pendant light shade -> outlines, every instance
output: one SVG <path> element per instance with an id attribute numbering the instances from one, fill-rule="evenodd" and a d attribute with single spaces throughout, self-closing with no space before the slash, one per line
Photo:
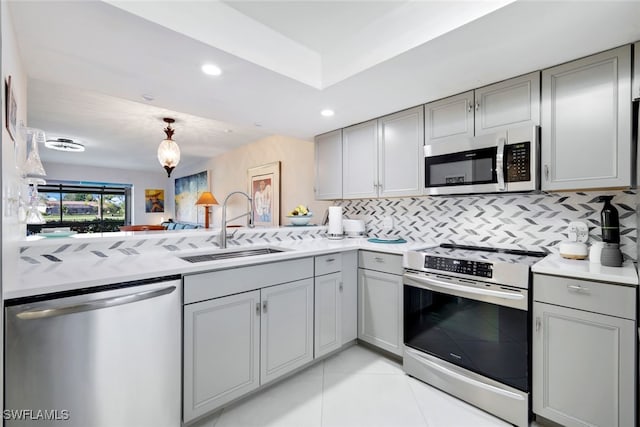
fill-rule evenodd
<path id="1" fill-rule="evenodd" d="M 164 118 L 163 120 L 167 123 L 167 127 L 163 130 L 166 134 L 166 139 L 161 142 L 158 148 L 157 153 L 158 159 L 160 163 L 164 168 L 167 171 L 168 177 L 178 164 L 180 160 L 180 149 L 176 142 L 172 140 L 174 129 L 170 127 L 175 120 L 171 118 Z"/>

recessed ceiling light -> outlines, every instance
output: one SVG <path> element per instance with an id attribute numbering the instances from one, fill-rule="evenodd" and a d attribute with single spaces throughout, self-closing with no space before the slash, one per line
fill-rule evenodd
<path id="1" fill-rule="evenodd" d="M 329 109 L 325 109 L 321 111 L 320 114 L 325 117 L 331 117 L 335 114 L 333 110 Z"/>
<path id="2" fill-rule="evenodd" d="M 85 152 L 85 146 L 79 142 L 66 138 L 55 138 L 53 139 L 47 139 L 45 142 L 45 147 L 52 149 L 61 151 L 76 152 Z"/>
<path id="3" fill-rule="evenodd" d="M 213 64 L 205 64 L 202 66 L 202 70 L 205 74 L 213 76 L 218 76 L 222 74 L 222 70 L 217 66 Z"/>

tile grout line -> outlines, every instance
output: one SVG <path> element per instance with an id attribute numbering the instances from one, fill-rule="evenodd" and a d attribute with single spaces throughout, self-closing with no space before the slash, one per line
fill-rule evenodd
<path id="1" fill-rule="evenodd" d="M 410 390 L 412 396 L 413 396 L 415 404 L 416 404 L 421 415 L 424 421 L 426 427 L 429 427 L 429 423 L 421 405 L 419 403 L 418 398 L 413 388 L 410 383 L 411 376 L 405 374 L 405 381 Z"/>
<path id="2" fill-rule="evenodd" d="M 320 427 L 324 426 L 323 425 L 323 414 L 324 404 L 325 382 L 325 376 L 326 360 L 322 360 L 322 387 L 321 392 L 320 419 Z"/>

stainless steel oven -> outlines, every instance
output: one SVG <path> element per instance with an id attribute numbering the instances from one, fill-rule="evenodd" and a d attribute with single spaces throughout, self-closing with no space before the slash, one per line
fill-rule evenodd
<path id="1" fill-rule="evenodd" d="M 504 192 L 520 192 L 540 189 L 539 168 L 539 127 L 527 126 L 507 130 L 499 133 L 448 141 L 446 143 L 428 144 L 424 146 L 425 160 L 425 193 L 429 195 L 466 194 Z"/>
<path id="2" fill-rule="evenodd" d="M 493 248 L 463 248 L 447 245 L 422 252 L 410 252 L 405 256 L 404 293 L 404 368 L 407 373 L 479 407 L 516 425 L 528 426 L 530 411 L 529 403 L 531 354 L 531 325 L 529 289 L 530 265 L 539 260 L 542 253 L 506 253 Z"/>

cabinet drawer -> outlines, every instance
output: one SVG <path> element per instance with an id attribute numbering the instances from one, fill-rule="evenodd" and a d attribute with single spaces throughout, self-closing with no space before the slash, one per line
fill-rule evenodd
<path id="1" fill-rule="evenodd" d="M 633 287 L 553 276 L 535 274 L 534 279 L 534 300 L 562 306 L 635 320 L 636 289 Z"/>
<path id="2" fill-rule="evenodd" d="M 403 274 L 402 259 L 402 255 L 398 255 L 369 251 L 360 251 L 358 264 L 360 268 L 389 273 L 399 275 Z"/>
<path id="3" fill-rule="evenodd" d="M 184 305 L 196 302 L 252 290 L 274 285 L 313 277 L 313 258 L 298 259 L 222 270 L 184 276 Z"/>
<path id="4" fill-rule="evenodd" d="M 333 253 L 335 254 L 331 254 L 320 256 L 315 256 L 315 276 L 318 276 L 332 273 L 341 271 L 342 267 L 342 258 L 341 254 L 337 254 Z"/>

